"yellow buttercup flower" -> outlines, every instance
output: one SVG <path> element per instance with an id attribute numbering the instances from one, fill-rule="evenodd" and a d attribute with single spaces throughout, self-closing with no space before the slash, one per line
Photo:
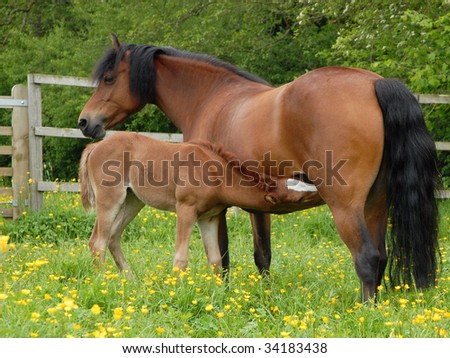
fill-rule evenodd
<path id="1" fill-rule="evenodd" d="M 114 313 L 113 316 L 115 320 L 120 320 L 122 318 L 123 314 L 123 309 L 120 307 L 114 309 Z"/>
<path id="2" fill-rule="evenodd" d="M 4 235 L 0 235 L 0 247 L 2 252 L 4 252 L 4 253 L 8 251 L 8 246 L 9 236 Z"/>
<path id="3" fill-rule="evenodd" d="M 31 321 L 33 322 L 37 322 L 39 320 L 40 316 L 41 315 L 37 312 L 32 312 L 31 317 Z"/>
<path id="4" fill-rule="evenodd" d="M 441 320 L 441 315 L 437 313 L 435 313 L 431 318 L 432 321 L 436 322 Z"/>
<path id="5" fill-rule="evenodd" d="M 91 312 L 96 315 L 99 315 L 101 312 L 101 308 L 98 304 L 94 304 L 91 309 Z"/>
<path id="6" fill-rule="evenodd" d="M 78 307 L 78 306 L 73 299 L 68 297 L 64 297 L 63 302 L 57 305 L 59 306 L 56 306 L 60 309 L 62 309 L 65 311 L 70 311 L 73 309 L 77 309 Z"/>
<path id="7" fill-rule="evenodd" d="M 134 306 L 129 306 L 126 308 L 126 312 L 130 314 L 131 314 L 135 312 L 135 310 Z"/>

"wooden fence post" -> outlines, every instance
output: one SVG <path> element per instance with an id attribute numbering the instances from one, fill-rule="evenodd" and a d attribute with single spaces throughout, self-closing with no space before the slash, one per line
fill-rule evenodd
<path id="1" fill-rule="evenodd" d="M 34 135 L 36 127 L 42 127 L 42 114 L 41 91 L 40 85 L 35 83 L 34 76 L 33 74 L 28 74 L 28 109 L 29 131 L 29 161 L 30 165 L 29 169 L 30 175 L 30 183 L 29 187 L 30 193 L 30 209 L 34 211 L 38 211 L 41 209 L 43 200 L 42 193 L 38 189 L 38 183 L 42 181 L 43 177 L 42 137 Z"/>
<path id="2" fill-rule="evenodd" d="M 16 219 L 22 212 L 26 211 L 29 204 L 28 176 L 29 170 L 29 164 L 28 121 L 28 111 L 27 107 L 14 107 L 12 111 L 12 143 L 13 149 L 12 162 L 13 174 L 12 178 L 13 196 L 13 219 Z M 19 84 L 13 87 L 12 92 L 13 99 L 19 99 L 26 102 L 28 97 L 27 86 Z"/>

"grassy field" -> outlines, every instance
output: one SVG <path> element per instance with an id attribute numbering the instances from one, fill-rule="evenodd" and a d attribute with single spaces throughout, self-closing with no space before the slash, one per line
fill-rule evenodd
<path id="1" fill-rule="evenodd" d="M 227 285 L 214 275 L 207 265 L 199 233 L 195 231 L 191 243 L 189 270 L 180 274 L 174 273 L 171 266 L 174 249 L 175 215 L 146 207 L 128 228 L 123 238 L 124 252 L 136 276 L 135 280 L 126 280 L 118 271 L 109 255 L 104 269 L 100 272 L 93 267 L 87 246 L 94 219 L 93 215 L 84 213 L 77 194 L 49 193 L 45 199 L 45 209 L 38 214 L 25 213 L 18 222 L 0 221 L 0 267 L 2 287 L 0 291 L 0 337 L 450 337 L 450 270 L 449 257 L 450 201 L 440 202 L 440 239 L 442 266 L 437 287 L 423 292 L 404 285 L 391 289 L 383 288 L 379 293 L 378 303 L 361 304 L 359 300 L 359 285 L 348 250 L 337 235 L 330 212 L 324 207 L 272 218 L 272 240 L 273 259 L 270 278 L 259 277 L 253 261 L 251 229 L 247 213 L 230 213 L 228 218 L 231 258 L 231 273 Z"/>

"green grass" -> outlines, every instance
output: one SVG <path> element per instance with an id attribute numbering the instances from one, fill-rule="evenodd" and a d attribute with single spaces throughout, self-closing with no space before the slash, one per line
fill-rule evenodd
<path id="1" fill-rule="evenodd" d="M 94 219 L 82 210 L 77 194 L 51 193 L 46 196 L 44 210 L 38 214 L 27 213 L 16 222 L 0 221 L 0 233 L 10 237 L 6 253 L 0 249 L 2 287 L 0 291 L 0 337 L 291 337 L 450 337 L 450 280 L 449 255 L 450 201 L 441 202 L 440 241 L 443 264 L 438 286 L 423 292 L 404 285 L 391 290 L 384 288 L 379 293 L 378 303 L 359 304 L 359 285 L 349 252 L 337 235 L 329 210 L 324 207 L 272 218 L 272 244 L 273 258 L 270 278 L 263 278 L 258 275 L 252 256 L 253 245 L 248 214 L 243 212 L 236 216 L 231 212 L 228 218 L 231 259 L 231 273 L 227 285 L 214 275 L 208 266 L 199 234 L 196 230 L 191 240 L 189 270 L 178 276 L 172 269 L 175 236 L 175 216 L 146 207 L 129 226 L 122 240 L 125 254 L 136 276 L 134 281 L 126 280 L 118 271 L 109 255 L 104 269 L 100 272 L 93 267 L 87 246 Z"/>

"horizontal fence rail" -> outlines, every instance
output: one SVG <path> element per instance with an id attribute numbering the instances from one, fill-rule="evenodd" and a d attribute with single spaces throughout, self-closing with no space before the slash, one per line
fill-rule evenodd
<path id="1" fill-rule="evenodd" d="M 66 128 L 46 127 L 35 127 L 35 135 L 44 137 L 45 136 L 67 138 L 71 138 L 86 139 L 86 138 L 79 129 Z M 183 135 L 179 133 L 167 133 L 145 132 L 141 132 L 139 133 L 154 139 L 171 142 L 183 142 Z M 119 132 L 117 131 L 107 130 L 105 138 L 113 134 Z"/>

